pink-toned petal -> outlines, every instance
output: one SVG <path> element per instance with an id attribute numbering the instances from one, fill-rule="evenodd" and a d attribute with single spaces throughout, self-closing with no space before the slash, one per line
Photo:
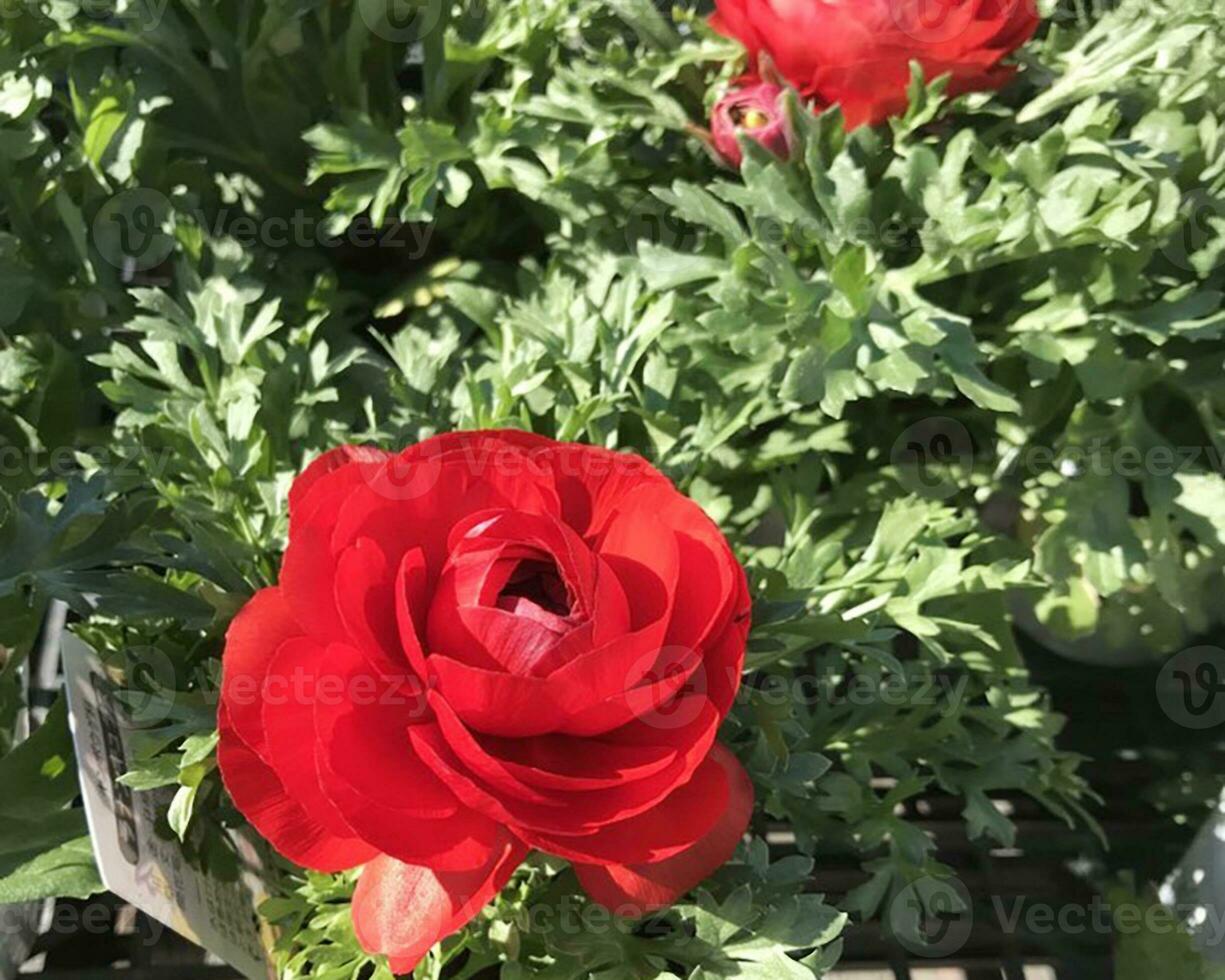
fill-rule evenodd
<path id="1" fill-rule="evenodd" d="M 463 872 L 441 872 L 425 867 L 402 863 L 386 856 L 375 859 L 364 869 L 354 894 L 352 912 L 356 937 L 367 953 L 388 955 L 396 972 L 410 972 L 434 945 L 466 924 L 501 890 L 526 855 L 527 847 L 505 833 L 483 865 Z"/>
<path id="2" fill-rule="evenodd" d="M 629 624 L 628 605 L 611 572 L 604 583 L 599 580 L 602 567 L 583 540 L 553 516 L 502 510 L 474 512 L 454 526 L 448 545 L 450 554 L 432 601 L 427 632 L 430 649 L 475 667 L 541 678 L 575 657 L 575 650 L 589 650 L 596 621 L 606 636 L 621 635 Z M 531 583 L 535 579 L 541 595 L 519 594 L 507 588 L 508 583 Z M 527 578 L 516 578 L 528 567 Z"/>
<path id="3" fill-rule="evenodd" d="M 457 606 L 449 587 L 455 580 L 444 574 L 431 608 L 429 632 L 430 649 L 450 656 L 472 666 L 497 673 L 505 672 L 517 676 L 537 676 L 532 667 L 542 662 L 555 650 L 565 635 L 565 624 L 545 622 L 532 615 L 518 615 L 512 610 L 474 606 Z"/>

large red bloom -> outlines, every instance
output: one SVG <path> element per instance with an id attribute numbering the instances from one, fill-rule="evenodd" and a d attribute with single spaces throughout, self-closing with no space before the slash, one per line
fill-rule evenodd
<path id="1" fill-rule="evenodd" d="M 714 740 L 739 684 L 751 608 L 746 579 L 721 533 L 694 503 L 639 457 L 505 431 L 444 435 L 392 455 L 353 446 L 335 450 L 308 467 L 291 489 L 289 541 L 278 586 L 259 591 L 236 617 L 227 636 L 219 718 L 221 775 L 238 808 L 283 855 L 308 868 L 329 872 L 364 865 L 352 907 L 357 936 L 367 950 L 390 955 L 394 969 L 408 971 L 436 941 L 463 925 L 500 889 L 531 847 L 569 860 L 594 900 L 634 914 L 671 903 L 730 857 L 750 818 L 753 789 L 735 758 Z"/>
<path id="2" fill-rule="evenodd" d="M 1000 62 L 1033 35 L 1039 23 L 1035 0 L 717 0 L 712 25 L 722 33 L 743 43 L 755 65 L 765 53 L 780 73 L 805 96 L 822 106 L 840 105 L 848 128 L 877 123 L 906 110 L 911 60 L 920 62 L 928 80 L 948 73 L 950 94 L 998 88 L 1008 81 L 1015 70 Z"/>

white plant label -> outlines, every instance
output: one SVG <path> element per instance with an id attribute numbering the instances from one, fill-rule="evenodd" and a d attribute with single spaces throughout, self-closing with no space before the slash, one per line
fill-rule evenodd
<path id="1" fill-rule="evenodd" d="M 265 896 L 258 854 L 248 841 L 237 835 L 233 837 L 244 870 L 237 881 L 223 882 L 187 864 L 176 840 L 164 840 L 154 831 L 159 817 L 167 812 L 176 787 L 140 792 L 117 783 L 132 757 L 131 723 L 95 650 L 67 633 L 63 643 L 63 659 L 80 780 L 90 834 L 102 881 L 110 891 L 220 958 L 251 980 L 262 980 L 274 976 L 268 952 L 272 938 L 255 911 Z"/>

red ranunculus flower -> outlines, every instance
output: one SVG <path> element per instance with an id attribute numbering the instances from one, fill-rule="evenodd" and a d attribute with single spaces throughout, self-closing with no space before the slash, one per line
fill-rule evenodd
<path id="1" fill-rule="evenodd" d="M 332 451 L 307 468 L 291 489 L 289 539 L 278 586 L 260 590 L 234 620 L 227 637 L 219 718 L 221 775 L 237 807 L 283 855 L 306 867 L 330 872 L 364 865 L 352 905 L 356 934 L 367 951 L 388 954 L 397 971 L 408 971 L 436 941 L 463 925 L 501 888 L 531 847 L 570 860 L 589 896 L 611 908 L 635 914 L 670 903 L 730 857 L 752 813 L 752 789 L 743 769 L 714 739 L 738 689 L 751 608 L 745 575 L 716 526 L 665 478 L 638 457 L 511 431 L 445 434 L 392 455 L 354 446 Z"/>
<path id="2" fill-rule="evenodd" d="M 742 152 L 736 134 L 745 134 L 779 157 L 786 157 L 790 150 L 790 134 L 782 100 L 784 90 L 778 85 L 755 80 L 733 90 L 720 99 L 712 109 L 711 132 L 715 148 L 731 166 L 738 168 L 742 161 Z"/>
<path id="3" fill-rule="evenodd" d="M 712 24 L 718 31 L 743 43 L 756 64 L 764 53 L 780 73 L 805 96 L 824 106 L 840 105 L 849 129 L 864 123 L 877 123 L 906 110 L 911 60 L 920 62 L 928 79 L 949 73 L 951 94 L 1001 87 L 1015 71 L 999 62 L 1031 37 L 1039 24 L 1035 0 L 717 0 Z"/>

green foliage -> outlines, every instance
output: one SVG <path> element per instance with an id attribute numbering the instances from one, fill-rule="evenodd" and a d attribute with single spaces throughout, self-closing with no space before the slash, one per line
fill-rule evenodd
<path id="1" fill-rule="evenodd" d="M 738 53 L 685 4 L 667 15 L 638 0 L 463 0 L 423 4 L 401 25 L 364 0 L 231 0 L 118 6 L 107 16 L 60 1 L 13 10 L 0 35 L 0 637 L 12 652 L 0 676 L 10 686 L 49 599 L 67 601 L 146 730 L 127 785 L 179 788 L 167 824 L 192 859 L 223 872 L 233 861 L 221 831 L 238 820 L 214 772 L 216 660 L 227 623 L 252 590 L 275 580 L 290 479 L 313 456 L 346 440 L 394 447 L 454 427 L 513 426 L 642 453 L 667 472 L 723 526 L 749 571 L 756 599 L 746 684 L 722 736 L 747 764 L 758 789 L 757 838 L 688 901 L 641 924 L 593 923 L 565 865 L 534 858 L 472 926 L 437 949 L 418 974 L 467 976 L 497 963 L 505 980 L 820 976 L 836 959 L 845 916 L 876 917 L 915 880 L 945 873 L 934 844 L 897 806 L 932 789 L 959 796 L 969 835 L 1008 847 L 1016 829 L 993 798 L 1024 791 L 1064 819 L 1092 824 L 1082 760 L 1058 747 L 1063 720 L 1030 679 L 1013 633 L 1019 625 L 1051 647 L 1086 638 L 1108 651 L 1160 658 L 1219 626 L 1225 535 L 1225 389 L 1222 385 L 1225 212 L 1225 16 L 1210 3 L 1127 2 L 1093 20 L 1060 13 L 1022 53 L 1023 71 L 1002 93 L 948 99 L 942 79 L 913 78 L 910 112 L 886 128 L 845 133 L 836 111 L 813 118 L 794 103 L 795 159 L 779 162 L 750 144 L 740 175 L 719 168 L 696 134 L 720 81 L 736 76 Z M 285 925 L 280 950 L 286 977 L 356 977 L 369 969 L 346 915 L 353 879 L 286 870 L 265 915 Z M 27 895 L 36 876 L 65 895 L 91 889 L 78 815 L 57 797 L 42 842 L 13 852 L 17 815 L 0 808 L 0 898 Z M 869 877 L 836 908 L 800 889 L 814 862 L 853 854 Z M 766 821 L 786 821 L 800 854 L 769 860 Z M 40 776 L 25 772 L 17 797 L 36 801 Z"/>
<path id="2" fill-rule="evenodd" d="M 21 902 L 58 895 L 85 898 L 101 889 L 89 842 L 83 810 L 67 807 L 80 792 L 65 703 L 62 698 L 33 736 L 0 759 L 0 782 L 8 791 L 0 805 L 0 903 Z"/>
<path id="3" fill-rule="evenodd" d="M 259 912 L 281 930 L 276 950 L 286 976 L 315 976 L 356 977 L 370 974 L 380 980 L 390 980 L 392 975 L 385 964 L 374 964 L 356 944 L 349 908 L 356 876 L 351 873 L 331 876 L 307 872 L 304 880 L 290 880 L 286 882 L 285 894 L 266 900 Z"/>
<path id="4" fill-rule="evenodd" d="M 1169 909 L 1162 906 L 1153 895 L 1135 895 L 1134 883 L 1117 883 L 1108 894 L 1112 905 L 1135 910 L 1134 920 L 1139 927 L 1119 931 L 1118 944 L 1120 965 L 1117 975 L 1120 980 L 1139 980 L 1157 973 L 1172 980 L 1222 980 L 1225 976 L 1225 967 L 1209 961 L 1197 951 L 1189 934 Z"/>

